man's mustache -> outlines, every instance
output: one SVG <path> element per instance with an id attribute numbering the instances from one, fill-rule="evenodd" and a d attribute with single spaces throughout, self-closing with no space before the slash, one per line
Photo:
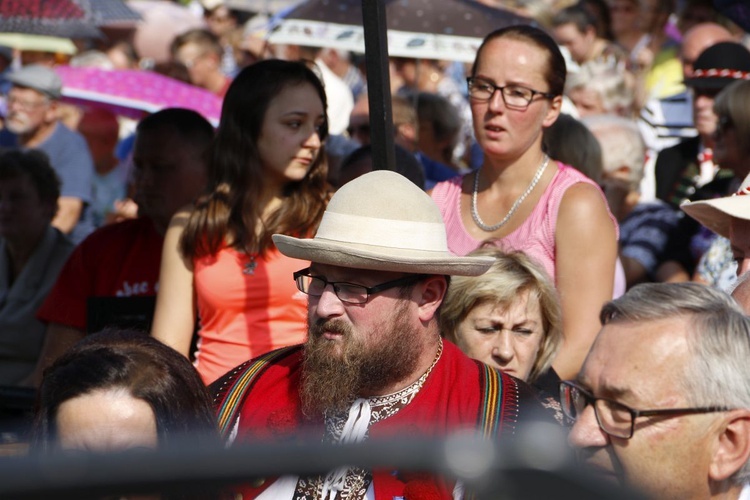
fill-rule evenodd
<path id="1" fill-rule="evenodd" d="M 351 327 L 341 320 L 329 320 L 319 319 L 310 325 L 309 330 L 310 336 L 320 336 L 327 332 L 329 332 L 344 335 L 349 335 L 351 332 Z"/>

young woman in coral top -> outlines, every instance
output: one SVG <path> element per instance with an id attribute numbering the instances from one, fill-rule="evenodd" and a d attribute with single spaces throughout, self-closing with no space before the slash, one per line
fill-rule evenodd
<path id="1" fill-rule="evenodd" d="M 188 357 L 196 319 L 200 320 L 198 349 L 195 355 L 195 365 L 205 382 L 210 383 L 238 364 L 276 348 L 302 342 L 306 336 L 306 297 L 297 291 L 292 273 L 308 264 L 281 255 L 272 243 L 271 234 L 306 235 L 315 231 L 327 202 L 327 167 L 323 145 L 327 132 L 325 92 L 317 76 L 303 63 L 268 59 L 245 68 L 235 79 L 227 92 L 213 150 L 208 193 L 191 208 L 177 213 L 173 218 L 165 238 L 158 296 L 152 334 Z"/>

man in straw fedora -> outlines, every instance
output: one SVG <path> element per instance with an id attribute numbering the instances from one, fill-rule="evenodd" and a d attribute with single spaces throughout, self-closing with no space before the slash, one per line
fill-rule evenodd
<path id="1" fill-rule="evenodd" d="M 277 350 L 235 368 L 213 385 L 221 429 L 230 441 L 287 440 L 302 433 L 333 443 L 348 443 L 407 434 L 411 437 L 439 438 L 454 430 L 478 427 L 485 435 L 501 439 L 514 433 L 517 424 L 535 414 L 542 407 L 528 387 L 522 382 L 468 358 L 453 345 L 441 339 L 437 314 L 447 289 L 449 275 L 480 275 L 494 263 L 492 257 L 456 257 L 449 253 L 441 214 L 428 195 L 402 176 L 390 171 L 373 171 L 345 185 L 332 197 L 315 237 L 304 239 L 274 234 L 274 242 L 284 255 L 312 262 L 310 266 L 293 274 L 300 292 L 308 295 L 309 338 L 304 345 Z M 318 477 L 283 477 L 243 491 L 244 498 L 403 498 L 414 482 L 388 471 L 369 471 L 349 466 Z M 435 494 L 429 498 L 451 498 L 455 486 L 440 478 L 418 481 Z"/>

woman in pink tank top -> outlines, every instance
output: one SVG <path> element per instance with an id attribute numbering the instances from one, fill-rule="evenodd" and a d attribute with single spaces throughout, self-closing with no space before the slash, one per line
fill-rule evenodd
<path id="1" fill-rule="evenodd" d="M 481 168 L 462 177 L 438 184 L 431 193 L 445 219 L 450 250 L 463 256 L 489 238 L 507 250 L 522 250 L 541 263 L 554 280 L 561 297 L 564 343 L 552 366 L 563 379 L 575 377 L 599 329 L 598 314 L 603 304 L 612 298 L 617 254 L 617 229 L 599 187 L 573 169 L 549 159 L 542 150 L 542 130 L 555 122 L 560 112 L 566 73 L 565 62 L 555 42 L 545 32 L 530 26 L 516 26 L 495 31 L 487 36 L 480 47 L 468 81 L 475 136 L 484 153 L 484 161 Z"/>
<path id="2" fill-rule="evenodd" d="M 156 310 L 152 330 L 154 336 L 188 357 L 197 315 L 200 319 L 199 342 L 194 362 L 205 383 L 210 383 L 242 362 L 279 347 L 304 342 L 306 335 L 307 298 L 296 289 L 292 273 L 309 264 L 280 255 L 270 238 L 274 233 L 301 236 L 313 233 L 322 216 L 328 197 L 326 180 L 327 168 L 323 144 L 327 134 L 326 95 L 320 80 L 304 63 L 268 59 L 247 67 L 233 81 L 227 92 L 213 149 L 208 192 L 194 206 L 175 214 L 165 237 Z"/>

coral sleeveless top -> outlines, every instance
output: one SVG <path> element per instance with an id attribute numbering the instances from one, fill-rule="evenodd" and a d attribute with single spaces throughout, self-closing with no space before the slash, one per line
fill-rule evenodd
<path id="1" fill-rule="evenodd" d="M 275 247 L 264 257 L 253 258 L 232 248 L 224 247 L 216 255 L 203 257 L 194 261 L 194 280 L 200 323 L 198 350 L 196 356 L 195 366 L 207 385 L 241 363 L 277 348 L 305 342 L 307 330 L 307 296 L 297 289 L 292 276 L 293 272 L 309 266 L 309 262 L 294 259 L 281 255 Z"/>

